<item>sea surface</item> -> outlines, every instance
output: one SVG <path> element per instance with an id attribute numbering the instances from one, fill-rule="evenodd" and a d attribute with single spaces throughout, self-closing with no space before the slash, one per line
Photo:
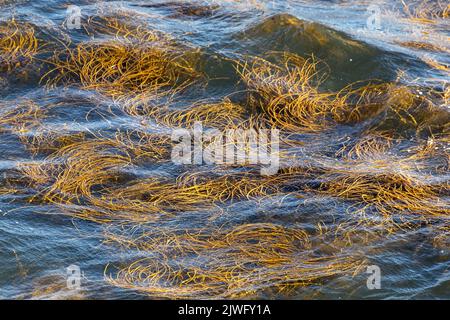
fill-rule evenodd
<path id="1" fill-rule="evenodd" d="M 318 280 L 295 285 L 288 292 L 271 287 L 270 271 L 279 266 L 274 263 L 246 276 L 264 278 L 250 290 L 244 289 L 232 297 L 306 299 L 450 299 L 450 278 L 448 130 L 450 105 L 435 101 L 440 111 L 421 111 L 413 116 L 431 124 L 420 132 L 401 121 L 377 117 L 362 123 L 341 125 L 320 132 L 302 133 L 294 138 L 298 143 L 294 160 L 297 167 L 334 168 L 345 169 L 338 150 L 363 136 L 369 122 L 383 122 L 385 131 L 392 131 L 403 138 L 379 158 L 368 157 L 349 166 L 386 175 L 404 174 L 428 185 L 447 185 L 447 190 L 437 196 L 442 215 L 423 218 L 421 212 L 391 212 L 403 223 L 409 219 L 412 226 L 390 231 L 373 229 L 362 221 L 376 222 L 386 217 L 369 206 L 363 213 L 353 200 L 342 196 L 310 192 L 298 186 L 307 185 L 311 188 L 325 182 L 313 174 L 293 181 L 279 193 L 248 199 L 228 199 L 210 208 L 186 206 L 154 221 L 111 220 L 85 219 L 90 206 L 89 202 L 80 203 L 40 200 L 43 191 L 31 185 L 20 169 L 32 163 L 51 161 L 51 152 L 33 152 L 25 142 L 44 136 L 80 135 L 88 140 L 94 137 L 113 137 L 117 133 L 138 130 L 170 136 L 170 128 L 155 124 L 151 118 L 127 114 L 121 107 L 121 103 L 96 91 L 75 85 L 56 84 L 51 87 L 40 79 L 50 69 L 47 62 L 60 44 L 70 39 L 71 46 L 84 42 L 104 40 L 112 35 L 89 34 L 83 26 L 89 17 L 100 17 L 106 13 L 124 17 L 125 21 L 169 35 L 177 42 L 200 51 L 199 66 L 207 81 L 178 92 L 171 107 L 181 109 L 201 101 L 218 101 L 226 99 L 246 105 L 245 85 L 231 62 L 248 57 L 267 57 L 272 52 L 284 51 L 325 62 L 327 77 L 319 89 L 324 92 L 338 91 L 350 84 L 373 79 L 382 83 L 393 82 L 421 91 L 448 92 L 450 57 L 450 17 L 431 17 L 431 21 L 411 18 L 400 1 L 330 1 L 232 1 L 114 1 L 13 0 L 0 2 L 0 24 L 13 20 L 32 25 L 40 42 L 48 44 L 31 63 L 24 62 L 0 72 L 0 97 L 3 115 L 9 107 L 23 101 L 32 101 L 48 114 L 35 126 L 19 129 L 20 125 L 2 127 L 0 137 L 0 299 L 133 299 L 176 298 L 176 292 L 144 290 L 155 283 L 133 279 L 124 286 L 117 271 L 140 259 L 160 260 L 150 251 L 116 238 L 131 238 L 145 228 L 152 233 L 148 241 L 162 241 L 171 231 L 212 234 L 246 225 L 261 226 L 274 225 L 311 231 L 321 227 L 336 235 L 339 224 L 351 224 L 353 236 L 371 240 L 342 239 L 342 243 L 352 242 L 338 249 L 333 241 L 333 257 L 345 252 L 362 263 L 361 269 L 334 273 Z M 217 168 L 204 165 L 181 167 L 170 162 L 146 160 L 125 170 L 127 174 L 112 183 L 113 188 L 156 175 L 169 180 L 190 172 L 239 171 L 239 168 Z M 407 150 L 423 146 L 435 146 L 447 157 L 447 163 L 437 160 L 406 167 L 401 160 Z M 368 286 L 367 266 L 378 266 L 381 273 L 380 288 Z M 175 266 L 206 268 L 218 261 L 202 263 L 188 256 Z M 79 8 L 81 28 L 68 28 L 74 17 Z M 295 267 L 289 266 L 286 278 L 297 276 Z M 80 286 L 70 278 L 80 270 Z M 312 246 L 321 246 L 321 237 L 315 235 Z M 170 277 L 158 284 L 164 288 L 170 287 Z M 205 298 L 205 292 L 199 291 L 193 298 Z M 92 192 L 101 192 L 93 182 Z M 412 8 L 417 2 L 405 0 Z M 102 179 L 102 169 L 98 169 L 98 179 Z M 216 294 L 211 291 L 210 298 L 222 297 Z M 247 241 L 249 251 L 255 242 Z M 224 263 L 230 263 L 224 250 Z M 190 284 L 177 284 L 181 289 Z M 246 265 L 246 271 L 255 267 Z M 254 241 L 262 234 L 257 232 Z"/>

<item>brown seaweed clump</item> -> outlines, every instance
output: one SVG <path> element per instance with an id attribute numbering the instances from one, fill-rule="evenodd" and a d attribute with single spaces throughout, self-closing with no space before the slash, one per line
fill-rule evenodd
<path id="1" fill-rule="evenodd" d="M 450 5 L 446 1 L 436 0 L 420 0 L 418 1 L 410 1 L 402 2 L 404 11 L 407 17 L 412 20 L 423 23 L 433 23 L 437 20 L 442 19 L 448 19 L 450 16 Z"/>
<path id="2" fill-rule="evenodd" d="M 218 208 L 219 205 L 233 201 L 257 199 L 277 192 L 278 188 L 272 180 L 259 178 L 249 174 L 230 174 L 218 177 L 194 175 L 181 176 L 175 182 L 168 179 L 154 177 L 132 181 L 124 186 L 111 187 L 105 190 L 99 195 L 90 195 L 89 200 L 94 209 L 75 213 L 74 215 L 80 218 L 100 222 L 123 221 L 145 222 L 157 220 L 162 217 L 168 217 L 185 212 Z"/>
<path id="3" fill-rule="evenodd" d="M 130 172 L 136 166 L 142 163 L 168 161 L 169 141 L 167 137 L 163 136 L 136 133 L 132 135 L 117 134 L 115 138 L 100 138 L 79 141 L 68 139 L 68 145 L 61 145 L 60 149 L 49 155 L 42 163 L 34 162 L 21 165 L 20 170 L 31 186 L 39 192 L 29 201 L 43 201 L 53 203 L 65 209 L 70 208 L 68 214 L 84 219 L 100 222 L 123 221 L 150 221 L 158 218 L 162 215 L 171 215 L 175 213 L 210 208 L 235 200 L 247 200 L 260 198 L 272 194 L 276 194 L 283 183 L 284 176 L 263 177 L 254 172 L 228 173 L 221 175 L 201 172 L 181 175 L 174 181 L 168 178 L 154 177 L 136 179 Z"/>
<path id="4" fill-rule="evenodd" d="M 283 62 L 282 67 L 261 58 L 255 58 L 250 62 L 239 62 L 237 69 L 242 79 L 247 86 L 250 94 L 249 100 L 250 104 L 263 112 L 273 124 L 285 130 L 297 132 L 319 132 L 330 127 L 334 121 L 339 119 L 341 113 L 345 107 L 345 99 L 334 93 L 323 93 L 318 89 L 324 77 L 319 75 L 317 68 L 318 62 L 311 59 L 304 59 L 294 54 L 282 53 L 281 58 Z"/>
<path id="5" fill-rule="evenodd" d="M 203 126 L 218 128 L 227 128 L 244 122 L 247 112 L 244 106 L 231 102 L 228 98 L 223 101 L 215 103 L 207 103 L 197 104 L 181 110 L 171 110 L 167 107 L 155 106 L 144 104 L 137 105 L 137 104 L 132 105 L 126 109 L 127 113 L 133 116 L 143 117 L 155 120 L 159 124 L 172 128 L 192 128 L 196 122 L 201 122 Z"/>
<path id="6" fill-rule="evenodd" d="M 373 209 L 383 216 L 389 219 L 395 214 L 408 215 L 414 215 L 425 218 L 430 217 L 448 217 L 450 210 L 448 204 L 439 196 L 448 191 L 448 185 L 429 185 L 409 176 L 397 173 L 379 173 L 371 174 L 349 173 L 342 173 L 323 177 L 326 182 L 322 183 L 318 191 L 321 193 L 356 202 L 359 206 L 358 211 L 365 211 L 369 209 Z"/>
<path id="7" fill-rule="evenodd" d="M 42 78 L 50 85 L 65 84 L 80 84 L 83 89 L 96 91 L 119 100 L 130 99 L 139 101 L 149 96 L 153 97 L 173 92 L 175 86 L 179 90 L 191 84 L 194 79 L 198 79 L 201 75 L 195 69 L 197 51 L 187 48 L 180 48 L 160 33 L 148 30 L 132 29 L 130 34 L 116 36 L 114 39 L 98 42 L 86 42 L 78 44 L 75 48 L 68 47 L 61 51 L 56 51 L 50 62 L 54 67 Z"/>
<path id="8" fill-rule="evenodd" d="M 369 125 L 365 131 L 369 133 L 382 133 L 391 132 L 393 138 L 409 138 L 412 136 L 420 136 L 421 132 L 426 132 L 428 135 L 441 132 L 445 129 L 446 122 L 449 117 L 448 111 L 442 107 L 446 102 L 445 93 L 420 87 L 407 86 L 395 83 L 383 83 L 379 84 L 373 83 L 352 90 L 350 86 L 343 90 L 347 106 L 346 111 L 343 113 L 342 122 L 352 124 L 366 121 Z"/>
<path id="9" fill-rule="evenodd" d="M 447 224 L 439 226 L 433 229 L 432 227 L 432 231 L 436 234 L 433 239 L 433 244 L 435 247 L 444 248 L 448 248 L 450 245 L 450 223 L 447 223 Z"/>
<path id="10" fill-rule="evenodd" d="M 10 132 L 18 134 L 23 134 L 40 125 L 41 121 L 46 115 L 46 111 L 33 101 L 24 99 L 14 103 L 2 102 L 0 104 L 0 132 Z"/>
<path id="11" fill-rule="evenodd" d="M 421 59 L 427 64 L 427 65 L 437 70 L 442 71 L 448 74 L 450 74 L 450 66 L 431 57 L 427 56 L 426 56 Z"/>
<path id="12" fill-rule="evenodd" d="M 40 154 L 44 154 L 49 155 L 56 152 L 66 146 L 79 142 L 86 140 L 86 133 L 82 132 L 71 133 L 71 132 L 66 133 L 64 132 L 57 132 L 53 130 L 39 128 L 42 129 L 31 136 L 22 137 L 22 141 L 26 146 L 28 151 L 29 151 L 35 156 Z"/>
<path id="13" fill-rule="evenodd" d="M 337 151 L 336 154 L 337 156 L 341 156 L 345 159 L 350 160 L 370 160 L 375 159 L 379 157 L 383 158 L 386 154 L 392 147 L 395 142 L 395 140 L 390 132 L 363 132 L 362 137 L 352 144 L 347 144 Z"/>
<path id="14" fill-rule="evenodd" d="M 403 46 L 406 47 L 414 49 L 430 51 L 439 52 L 445 52 L 448 50 L 444 47 L 443 47 L 430 43 L 426 42 L 414 41 L 400 41 L 396 42 Z"/>
<path id="15" fill-rule="evenodd" d="M 85 219 L 101 222 L 126 219 L 134 221 L 143 221 L 152 220 L 160 215 L 205 208 L 240 199 L 253 199 L 276 193 L 283 180 L 279 177 L 263 177 L 254 172 L 230 173 L 216 175 L 212 173 L 200 173 L 180 175 L 176 180 L 158 177 L 141 177 L 137 179 L 131 172 L 136 170 L 137 166 L 154 163 L 163 163 L 170 160 L 170 136 L 134 131 L 132 132 L 119 132 L 113 136 L 97 136 L 89 137 L 84 134 L 67 134 L 59 135 L 55 133 L 33 135 L 31 138 L 25 139 L 29 150 L 35 154 L 49 153 L 44 161 L 21 164 L 19 169 L 31 188 L 37 189 L 37 193 L 30 201 L 41 201 L 53 203 L 64 208 L 71 207 L 69 214 Z M 199 116 L 212 116 L 208 110 L 212 107 L 208 106 L 204 109 L 185 111 L 180 118 L 186 126 Z M 229 115 L 210 118 L 209 124 L 227 122 Z M 221 106 L 217 104 L 213 109 L 220 113 Z M 230 103 L 232 110 L 236 106 Z"/>
<path id="16" fill-rule="evenodd" d="M 338 124 L 353 124 L 366 122 L 367 126 L 364 131 L 371 134 L 378 135 L 389 133 L 392 138 L 408 138 L 412 135 L 419 135 L 423 132 L 434 134 L 442 131 L 449 116 L 447 110 L 442 109 L 447 100 L 446 93 L 426 88 L 415 86 L 407 86 L 395 82 L 389 83 L 380 83 L 376 81 L 369 81 L 351 84 L 337 92 L 323 92 L 320 86 L 327 74 L 317 71 L 319 62 L 309 59 L 304 59 L 293 54 L 283 53 L 281 57 L 281 66 L 260 58 L 255 58 L 250 61 L 238 62 L 238 71 L 249 92 L 249 105 L 264 115 L 271 124 L 288 132 L 301 133 L 316 133 L 331 129 Z M 280 59 L 280 54 L 275 54 L 276 58 Z"/>
<path id="17" fill-rule="evenodd" d="M 146 160 L 164 158 L 168 151 L 168 139 L 157 135 L 148 135 L 141 133 L 118 133 L 114 138 L 100 137 L 94 139 L 78 141 L 78 139 L 66 141 L 70 144 L 63 145 L 55 152 L 49 155 L 41 165 L 25 165 L 21 167 L 22 173 L 31 181 L 38 182 L 44 182 L 39 195 L 43 200 L 55 203 L 64 203 L 68 204 L 79 203 L 82 199 L 85 201 L 94 198 L 95 191 L 110 182 L 117 182 L 123 175 L 120 170 Z"/>
<path id="18" fill-rule="evenodd" d="M 141 39 L 145 41 L 154 41 L 158 40 L 162 37 L 166 38 L 166 36 L 161 33 L 146 29 L 143 25 L 145 24 L 142 15 L 135 11 L 113 10 L 112 11 L 108 10 L 104 13 L 101 9 L 98 15 L 89 16 L 83 24 L 83 27 L 87 34 L 91 36 L 102 35 L 112 36 L 118 38 L 124 38 L 124 39 L 137 41 Z"/>
<path id="19" fill-rule="evenodd" d="M 196 173 L 198 174 L 186 174 L 178 177 L 176 183 L 153 178 L 138 181 L 123 188 L 117 188 L 111 195 L 113 199 L 121 200 L 125 203 L 130 201 L 134 202 L 135 210 L 142 206 L 143 211 L 148 210 L 149 205 L 153 206 L 158 212 L 171 211 L 184 211 L 210 207 L 216 203 L 224 203 L 233 200 L 253 199 L 259 197 L 263 197 L 277 192 L 278 188 L 273 179 L 259 177 L 249 173 L 227 174 L 217 177 Z"/>
<path id="20" fill-rule="evenodd" d="M 192 1 L 194 2 L 178 1 L 166 1 L 162 3 L 141 4 L 140 7 L 163 8 L 168 9 L 174 12 L 169 17 L 173 18 L 196 17 L 200 18 L 213 16 L 220 7 L 218 4 L 205 5 L 200 2 Z"/>
<path id="21" fill-rule="evenodd" d="M 15 69 L 25 66 L 31 62 L 39 51 L 39 42 L 35 35 L 35 31 L 32 25 L 25 23 L 20 23 L 14 19 L 12 19 L 0 24 L 0 72 L 10 72 Z"/>
<path id="22" fill-rule="evenodd" d="M 364 260 L 344 252 L 325 253 L 315 251 L 312 245 L 314 235 L 295 227 L 290 228 L 268 223 L 243 224 L 228 230 L 216 230 L 212 232 L 197 231 L 178 234 L 167 233 L 159 236 L 151 233 L 142 235 L 132 240 L 111 235 L 108 241 L 117 242 L 128 248 L 134 248 L 149 253 L 148 257 L 138 260 L 119 270 L 115 276 L 106 277 L 113 285 L 142 292 L 152 297 L 179 299 L 204 299 L 257 297 L 265 292 L 274 291 L 284 294 L 292 294 L 299 288 L 318 283 L 333 276 L 358 274 L 364 264 Z M 329 240 L 329 248 L 333 247 L 333 240 Z"/>

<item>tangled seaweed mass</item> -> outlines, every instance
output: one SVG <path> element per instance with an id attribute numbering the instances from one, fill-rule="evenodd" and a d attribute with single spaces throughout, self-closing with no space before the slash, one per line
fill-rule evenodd
<path id="1" fill-rule="evenodd" d="M 32 22 L 24 15 L 13 16 L 0 22 L 0 141 L 2 148 L 0 198 L 0 246 L 0 258 L 15 265 L 6 276 L 0 275 L 0 287 L 10 290 L 7 297 L 50 298 L 104 297 L 99 285 L 117 290 L 117 297 L 126 297 L 129 292 L 151 298 L 188 299 L 306 297 L 327 297 L 325 288 L 364 297 L 366 266 L 391 260 L 393 251 L 401 253 L 399 265 L 421 253 L 407 248 L 406 242 L 419 243 L 429 262 L 434 251 L 438 273 L 449 263 L 450 225 L 450 130 L 448 69 L 443 61 L 450 53 L 443 43 L 431 43 L 441 25 L 449 22 L 450 7 L 439 1 L 405 2 L 399 7 L 402 23 L 426 26 L 429 43 L 417 38 L 391 41 L 411 53 L 391 53 L 327 27 L 266 8 L 237 6 L 233 1 L 204 6 L 195 2 L 172 2 L 142 5 L 130 1 L 130 7 L 85 6 L 79 29 L 73 30 L 58 24 Z M 249 162 L 175 165 L 171 160 L 174 143 L 171 134 L 174 129 L 193 129 L 197 123 L 220 132 L 271 129 L 280 131 L 279 169 L 274 175 L 260 175 L 260 165 Z M 62 278 L 44 267 L 45 261 L 67 267 L 69 261 L 77 261 L 98 277 L 75 296 L 66 291 Z M 26 255 L 28 245 L 7 228 L 13 221 L 34 228 L 54 228 L 45 239 L 33 233 L 23 236 L 43 240 L 42 262 Z M 66 232 L 78 241 L 75 259 L 59 253 Z M 238 31 L 229 26 L 234 17 L 244 21 Z M 230 27 L 220 35 L 205 24 Z M 434 56 L 413 56 L 420 51 L 434 52 Z M 227 141 L 227 147 L 239 148 L 237 141 Z M 21 284 L 13 288 L 2 283 L 12 281 Z M 351 6 L 342 0 L 338 8 Z"/>

